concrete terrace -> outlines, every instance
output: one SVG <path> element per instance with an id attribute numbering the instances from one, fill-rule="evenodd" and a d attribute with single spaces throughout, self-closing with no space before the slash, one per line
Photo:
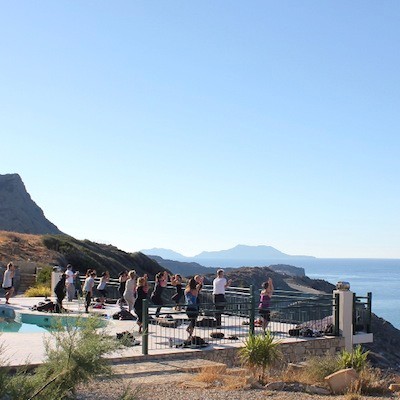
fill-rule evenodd
<path id="1" fill-rule="evenodd" d="M 241 347 L 248 334 L 249 327 L 241 324 L 237 317 L 223 316 L 224 327 L 220 329 L 195 327 L 194 335 L 202 337 L 205 341 L 209 342 L 209 346 L 199 349 L 175 347 L 187 338 L 187 321 L 185 312 L 177 313 L 171 309 L 163 308 L 162 312 L 173 313 L 173 318 L 183 322 L 176 328 L 165 327 L 155 324 L 149 324 L 149 356 L 142 356 L 142 345 L 127 347 L 122 350 L 107 356 L 112 360 L 116 362 L 148 361 L 152 358 L 162 357 L 166 356 L 172 358 L 191 354 L 198 355 L 215 350 L 227 350 Z M 0 342 L 3 346 L 2 357 L 12 366 L 41 364 L 45 355 L 44 340 L 52 340 L 52 335 L 49 331 L 40 332 L 26 331 L 22 329 L 18 332 L 2 332 L 0 338 Z M 138 327 L 135 321 L 124 321 L 114 320 L 110 318 L 120 308 L 115 305 L 106 305 L 106 309 L 92 310 L 92 313 L 103 315 L 108 322 L 106 329 L 109 334 L 113 336 L 121 332 L 128 331 L 132 333 L 138 341 L 142 343 L 142 338 L 138 331 Z M 12 312 L 25 314 L 27 318 L 40 316 L 44 318 L 59 314 L 46 313 L 29 310 L 34 305 L 44 298 L 32 298 L 16 297 L 11 299 L 11 305 L 0 304 L 0 315 L 4 316 Z M 294 326 L 287 324 L 277 324 L 271 323 L 270 328 L 285 346 L 295 343 L 299 344 L 314 341 L 320 341 L 319 348 L 326 349 L 331 346 L 327 344 L 321 344 L 325 340 L 340 340 L 336 338 L 292 338 L 287 336 L 287 330 Z M 64 306 L 71 312 L 67 315 L 71 317 L 83 316 L 83 305 L 75 299 L 73 302 L 63 302 Z M 236 336 L 239 340 L 213 339 L 208 335 L 213 331 L 219 331 L 224 333 L 225 337 Z M 169 346 L 171 337 L 173 348 Z M 299 355 L 305 351 L 299 350 Z"/>

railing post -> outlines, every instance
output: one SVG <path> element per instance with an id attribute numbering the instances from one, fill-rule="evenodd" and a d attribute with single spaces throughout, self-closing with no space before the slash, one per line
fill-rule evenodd
<path id="1" fill-rule="evenodd" d="M 339 314 L 340 316 L 339 309 L 339 305 L 340 297 L 338 293 L 335 293 L 334 296 L 334 307 L 335 305 L 334 312 L 334 334 L 335 336 L 339 336 Z"/>
<path id="2" fill-rule="evenodd" d="M 255 329 L 254 325 L 255 321 L 255 300 L 254 287 L 252 284 L 250 287 L 250 304 L 249 323 L 249 333 L 250 335 L 254 335 Z"/>
<path id="3" fill-rule="evenodd" d="M 144 355 L 148 355 L 148 335 L 149 315 L 149 303 L 148 299 L 144 299 L 142 303 L 143 320 L 142 323 L 143 323 L 142 328 L 142 354 Z"/>
<path id="4" fill-rule="evenodd" d="M 353 336 L 356 332 L 357 318 L 357 298 L 356 293 L 353 293 L 353 325 L 352 323 L 353 331 Z"/>
<path id="5" fill-rule="evenodd" d="M 367 329 L 367 333 L 371 333 L 372 331 L 371 324 L 372 326 L 372 292 L 368 292 L 367 295 L 367 308 L 368 318 Z"/>

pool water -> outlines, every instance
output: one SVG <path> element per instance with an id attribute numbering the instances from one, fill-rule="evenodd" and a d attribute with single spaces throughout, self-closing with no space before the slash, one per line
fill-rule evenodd
<path id="1" fill-rule="evenodd" d="M 0 319 L 0 332 L 7 333 L 11 332 L 26 333 L 42 333 L 49 332 L 60 329 L 60 327 L 76 327 L 79 320 L 83 316 L 77 315 L 70 315 L 34 313 L 25 313 L 17 312 L 12 315 L 9 313 L 3 313 L 3 315 Z M 108 319 L 102 319 L 98 321 L 99 325 L 98 327 L 104 327 L 108 324 Z"/>
<path id="2" fill-rule="evenodd" d="M 42 333 L 49 332 L 49 329 L 44 328 L 37 325 L 25 323 L 21 323 L 11 319 L 6 318 L 4 319 L 0 319 L 0 332 L 7 333 L 15 332 L 22 333 Z"/>

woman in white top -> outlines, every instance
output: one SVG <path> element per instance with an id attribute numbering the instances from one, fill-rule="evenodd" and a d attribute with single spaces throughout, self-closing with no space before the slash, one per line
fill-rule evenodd
<path id="1" fill-rule="evenodd" d="M 104 305 L 107 294 L 106 287 L 106 285 L 109 281 L 110 276 L 108 271 L 106 271 L 102 273 L 99 284 L 98 283 L 97 289 L 101 296 L 100 299 L 101 304 Z"/>
<path id="2" fill-rule="evenodd" d="M 131 311 L 134 307 L 134 305 L 136 297 L 136 272 L 135 270 L 131 270 L 128 274 L 128 279 L 126 283 L 124 294 L 124 298 L 128 305 L 128 311 L 131 312 Z"/>
<path id="3" fill-rule="evenodd" d="M 14 291 L 13 283 L 14 273 L 14 266 L 12 262 L 9 262 L 3 276 L 3 281 L 2 285 L 3 289 L 7 292 L 5 294 L 6 304 L 10 304 L 9 300 L 12 295 Z"/>
<path id="4" fill-rule="evenodd" d="M 93 292 L 94 282 L 95 284 L 94 278 L 96 277 L 96 273 L 92 269 L 88 269 L 86 274 L 86 278 L 83 287 L 83 293 L 85 297 L 85 312 L 88 313 L 88 309 L 91 303 Z"/>

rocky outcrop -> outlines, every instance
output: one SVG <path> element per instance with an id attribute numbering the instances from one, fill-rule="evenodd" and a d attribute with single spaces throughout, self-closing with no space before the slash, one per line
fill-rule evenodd
<path id="1" fill-rule="evenodd" d="M 270 265 L 269 268 L 276 272 L 296 277 L 304 277 L 305 275 L 305 269 L 301 267 L 296 267 L 291 265 L 281 264 L 278 264 L 274 265 Z"/>
<path id="2" fill-rule="evenodd" d="M 42 210 L 31 198 L 18 174 L 7 174 L 5 175 L 0 175 L 0 230 L 31 234 L 61 234 L 62 232 L 52 223 L 46 219 Z"/>
<path id="3" fill-rule="evenodd" d="M 374 338 L 373 342 L 363 345 L 366 349 L 370 351 L 369 355 L 369 359 L 375 366 L 379 366 L 381 368 L 389 368 L 400 372 L 400 355 L 399 351 L 400 345 L 400 330 L 395 328 L 391 323 L 373 314 L 372 315 L 372 320 L 371 327 Z"/>

